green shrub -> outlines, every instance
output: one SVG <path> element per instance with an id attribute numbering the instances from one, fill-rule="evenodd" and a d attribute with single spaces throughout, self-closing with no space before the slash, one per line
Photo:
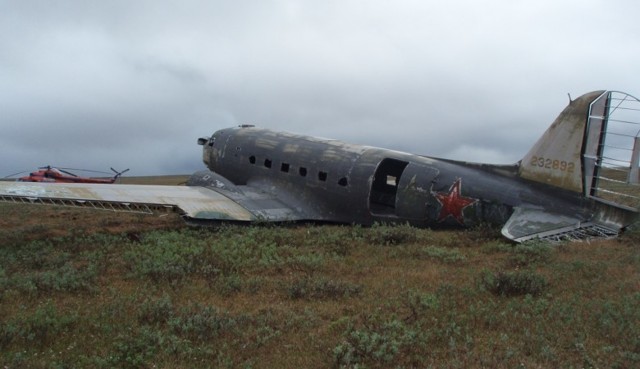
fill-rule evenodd
<path id="1" fill-rule="evenodd" d="M 511 243 L 508 243 L 501 239 L 496 240 L 491 240 L 483 244 L 482 248 L 481 250 L 485 253 L 489 254 L 500 253 L 507 253 L 512 251 L 515 245 Z"/>
<path id="2" fill-rule="evenodd" d="M 510 254 L 508 265 L 516 267 L 520 267 L 540 263 L 545 263 L 550 261 L 555 250 L 548 242 L 539 240 L 533 240 L 518 244 L 514 244 L 506 243 L 502 240 L 493 240 L 484 244 L 482 248 L 483 252 L 491 254 L 494 253 L 506 253 Z"/>
<path id="3" fill-rule="evenodd" d="M 640 323 L 640 293 L 635 293 L 624 297 L 619 301 L 600 301 L 590 306 L 591 310 L 595 312 L 595 317 L 594 322 L 599 333 L 605 337 L 615 337 L 621 341 L 625 340 L 630 342 L 620 343 L 621 346 L 627 346 L 631 349 L 640 349 L 640 338 L 637 334 Z M 635 347 L 633 347 L 633 341 L 635 341 Z M 633 336 L 633 340 L 628 339 Z"/>
<path id="4" fill-rule="evenodd" d="M 305 245 L 309 247 L 320 248 L 332 255 L 341 256 L 345 256 L 349 255 L 354 245 L 360 242 L 363 238 L 364 231 L 361 227 L 355 226 L 324 226 L 322 227 L 310 227 L 306 230 L 305 241 Z"/>
<path id="5" fill-rule="evenodd" d="M 149 327 L 143 327 L 137 331 L 132 331 L 118 336 L 113 346 L 112 351 L 107 357 L 104 363 L 106 367 L 133 368 L 141 368 L 150 367 L 149 362 L 163 347 L 166 343 L 166 340 L 162 333 Z"/>
<path id="6" fill-rule="evenodd" d="M 77 316 L 74 314 L 60 314 L 51 301 L 36 309 L 33 313 L 22 313 L 10 320 L 4 323 L 0 323 L 0 347 L 5 346 L 16 340 L 43 345 L 56 337 L 62 333 L 68 331 L 73 328 L 77 321 Z"/>
<path id="7" fill-rule="evenodd" d="M 362 291 L 362 286 L 323 278 L 315 279 L 308 277 L 295 281 L 287 290 L 288 296 L 293 299 L 310 298 L 320 299 L 329 298 L 334 299 L 359 295 L 358 294 Z"/>
<path id="8" fill-rule="evenodd" d="M 417 229 L 407 224 L 395 225 L 385 225 L 375 224 L 364 235 L 365 240 L 370 243 L 376 245 L 396 245 L 416 242 L 418 240 Z"/>
<path id="9" fill-rule="evenodd" d="M 510 262 L 513 266 L 524 266 L 534 264 L 547 262 L 551 259 L 554 250 L 547 241 L 534 240 L 512 246 Z"/>
<path id="10" fill-rule="evenodd" d="M 381 324 L 372 322 L 361 329 L 351 329 L 345 333 L 343 339 L 332 351 L 336 367 L 363 368 L 372 365 L 378 367 L 389 367 L 393 363 L 398 364 L 398 359 L 408 350 L 425 345 L 425 338 L 420 331 L 413 328 L 396 319 L 392 319 Z M 405 362 L 407 357 L 402 357 Z"/>
<path id="11" fill-rule="evenodd" d="M 214 289 L 219 293 L 224 296 L 229 296 L 235 293 L 242 291 L 243 287 L 243 282 L 241 277 L 236 274 L 231 274 L 233 275 L 222 276 L 216 280 L 216 282 L 214 285 Z"/>
<path id="12" fill-rule="evenodd" d="M 182 234 L 178 232 L 173 232 L 165 233 L 155 232 L 147 235 L 143 242 L 132 244 L 132 249 L 125 253 L 124 258 L 129 262 L 131 270 L 139 276 L 145 276 L 150 278 L 155 282 L 177 282 L 183 279 L 187 275 L 196 271 L 202 254 L 204 249 L 202 242 L 187 234 Z"/>
<path id="13" fill-rule="evenodd" d="M 204 252 L 199 260 L 201 267 L 217 270 L 223 275 L 231 275 L 236 274 L 245 269 L 264 268 L 269 268 L 278 265 L 282 262 L 277 245 L 271 242 L 263 243 L 258 242 L 253 238 L 255 233 L 249 232 L 249 234 L 235 234 L 228 238 L 212 239 L 206 240 L 208 244 L 205 248 Z"/>
<path id="14" fill-rule="evenodd" d="M 39 291 L 49 292 L 54 291 L 58 292 L 63 291 L 71 292 L 84 291 L 95 291 L 95 282 L 98 274 L 95 265 L 91 264 L 82 268 L 78 268 L 67 262 L 61 269 L 49 270 L 35 274 L 31 278 L 34 284 Z"/>
<path id="15" fill-rule="evenodd" d="M 325 263 L 325 259 L 324 255 L 319 254 L 315 253 L 309 253 L 297 255 L 287 258 L 286 263 L 287 267 L 294 270 L 303 272 L 308 275 L 311 275 L 321 270 Z"/>
<path id="16" fill-rule="evenodd" d="M 484 271 L 481 277 L 481 283 L 486 289 L 496 295 L 505 296 L 530 295 L 535 296 L 539 295 L 546 290 L 548 286 L 548 282 L 545 277 L 530 271 L 521 271 L 492 273 Z"/>
<path id="17" fill-rule="evenodd" d="M 493 240 L 502 238 L 501 231 L 501 227 L 488 223 L 483 223 L 466 230 L 465 233 L 466 238 L 473 241 L 474 244 L 485 242 L 489 242 Z"/>
<path id="18" fill-rule="evenodd" d="M 3 298 L 10 285 L 10 281 L 6 274 L 5 270 L 0 264 L 0 300 Z"/>
<path id="19" fill-rule="evenodd" d="M 192 340 L 203 341 L 208 341 L 216 338 L 224 333 L 233 329 L 237 324 L 236 319 L 221 311 L 217 308 L 212 306 L 201 307 L 197 305 L 195 307 L 183 310 L 181 314 L 175 317 L 168 322 L 171 329 L 174 333 Z"/>
<path id="20" fill-rule="evenodd" d="M 174 308 L 170 296 L 165 295 L 160 298 L 154 299 L 147 298 L 140 306 L 138 310 L 138 321 L 144 324 L 164 324 L 174 316 Z"/>
<path id="21" fill-rule="evenodd" d="M 274 226 L 270 224 L 266 224 L 262 226 L 253 226 L 246 228 L 242 228 L 242 232 L 240 232 L 244 238 L 251 240 L 256 244 L 271 244 L 277 247 L 289 246 L 294 247 L 298 247 L 303 244 L 303 240 L 295 235 L 295 233 L 283 226 Z M 228 230 L 238 234 L 237 226 L 236 229 L 230 228 Z"/>
<path id="22" fill-rule="evenodd" d="M 428 246 L 420 249 L 420 254 L 424 257 L 435 259 L 442 262 L 450 264 L 455 263 L 462 261 L 466 259 L 464 255 L 462 255 L 458 249 L 445 248 L 432 246 Z"/>
<path id="23" fill-rule="evenodd" d="M 12 263 L 26 269 L 39 270 L 47 267 L 59 267 L 68 261 L 70 254 L 58 252 L 57 253 L 52 242 L 48 240 L 44 241 L 33 241 L 24 245 L 18 249 L 8 250 L 6 251 L 11 253 L 10 259 Z"/>
<path id="24" fill-rule="evenodd" d="M 408 310 L 408 314 L 404 321 L 409 323 L 424 319 L 426 315 L 435 313 L 441 305 L 437 295 L 429 293 L 423 293 L 413 290 L 411 290 L 406 294 L 402 300 L 402 305 Z"/>

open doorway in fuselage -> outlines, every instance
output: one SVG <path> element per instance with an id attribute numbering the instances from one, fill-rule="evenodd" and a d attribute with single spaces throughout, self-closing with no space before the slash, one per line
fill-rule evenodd
<path id="1" fill-rule="evenodd" d="M 408 162 L 387 158 L 380 162 L 375 172 L 372 183 L 369 199 L 369 204 L 370 212 L 375 215 L 395 215 L 396 205 L 396 197 L 399 183 L 403 172 L 408 164 Z"/>

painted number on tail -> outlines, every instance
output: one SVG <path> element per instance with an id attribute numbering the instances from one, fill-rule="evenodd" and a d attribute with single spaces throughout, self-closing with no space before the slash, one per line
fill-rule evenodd
<path id="1" fill-rule="evenodd" d="M 573 173 L 575 169 L 575 163 L 571 162 L 538 156 L 533 156 L 530 161 L 530 165 L 533 166 L 553 170 L 565 172 L 569 173 Z"/>

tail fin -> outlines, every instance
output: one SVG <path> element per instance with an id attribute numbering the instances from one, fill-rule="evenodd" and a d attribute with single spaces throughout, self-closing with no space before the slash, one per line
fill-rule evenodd
<path id="1" fill-rule="evenodd" d="M 523 178 L 580 193 L 587 197 L 615 205 L 635 209 L 640 208 L 640 100 L 628 94 L 615 91 L 594 91 L 581 96 L 570 103 L 521 161 L 519 175 Z"/>
<path id="2" fill-rule="evenodd" d="M 522 206 L 517 208 L 502 229 L 503 235 L 518 242 L 534 238 L 553 240 L 579 239 L 597 237 L 611 237 L 635 221 L 640 205 L 640 100 L 630 95 L 615 91 L 594 91 L 586 94 L 570 102 L 544 134 L 520 162 L 519 175 L 523 178 L 575 192 L 594 201 L 590 203 L 585 213 L 580 212 Z"/>

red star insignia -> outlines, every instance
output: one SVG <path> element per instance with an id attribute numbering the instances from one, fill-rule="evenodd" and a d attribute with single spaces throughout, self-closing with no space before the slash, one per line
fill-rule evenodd
<path id="1" fill-rule="evenodd" d="M 470 198 L 461 196 L 461 179 L 457 178 L 451 186 L 448 193 L 438 192 L 432 192 L 436 199 L 442 206 L 438 218 L 438 222 L 442 222 L 449 216 L 453 217 L 456 221 L 462 225 L 464 225 L 463 209 L 478 201 L 477 199 Z"/>

